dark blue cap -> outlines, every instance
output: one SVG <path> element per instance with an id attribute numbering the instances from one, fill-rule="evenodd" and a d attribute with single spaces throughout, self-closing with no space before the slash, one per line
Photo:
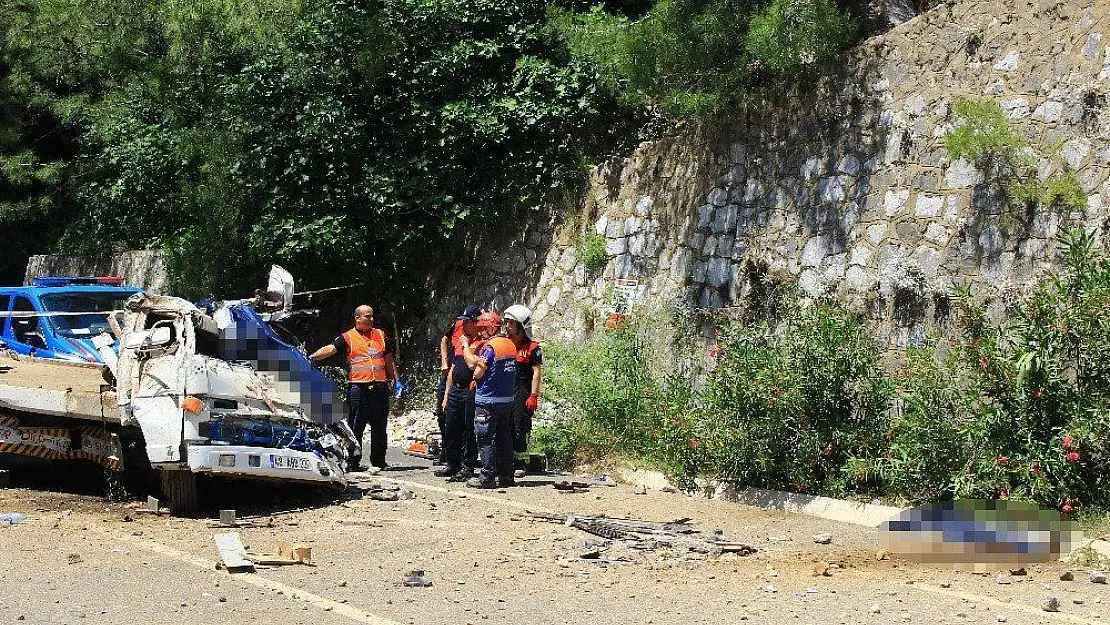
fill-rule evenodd
<path id="1" fill-rule="evenodd" d="M 479 308 L 475 306 L 467 306 L 462 315 L 457 318 L 461 320 L 477 320 L 480 314 Z"/>

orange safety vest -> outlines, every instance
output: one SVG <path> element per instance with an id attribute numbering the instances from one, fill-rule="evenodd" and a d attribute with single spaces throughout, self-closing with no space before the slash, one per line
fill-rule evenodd
<path id="1" fill-rule="evenodd" d="M 385 354 L 386 348 L 384 331 L 374 328 L 371 332 L 369 340 L 354 328 L 342 334 L 348 346 L 347 358 L 348 366 L 348 378 L 350 382 L 357 383 L 384 382 L 387 380 Z"/>

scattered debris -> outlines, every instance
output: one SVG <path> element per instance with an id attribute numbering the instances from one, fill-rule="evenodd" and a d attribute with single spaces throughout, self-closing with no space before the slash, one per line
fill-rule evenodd
<path id="1" fill-rule="evenodd" d="M 312 557 L 312 551 L 310 546 L 306 544 L 292 544 L 283 541 L 278 543 L 276 554 L 272 555 L 266 555 L 247 552 L 245 557 L 258 565 L 283 565 L 302 564 L 315 567 Z"/>
<path id="2" fill-rule="evenodd" d="M 881 612 L 881 608 L 878 604 L 874 604 L 870 609 L 869 612 L 872 614 L 880 614 Z"/>
<path id="3" fill-rule="evenodd" d="M 0 526 L 5 525 L 13 525 L 26 522 L 28 517 L 21 513 L 16 513 L 8 513 L 0 514 Z"/>
<path id="4" fill-rule="evenodd" d="M 403 580 L 402 584 L 407 587 L 428 587 L 432 586 L 432 582 L 426 578 L 425 570 L 412 570 L 409 576 Z"/>
<path id="5" fill-rule="evenodd" d="M 646 495 L 648 491 L 646 485 L 642 484 L 639 484 L 634 487 L 633 494 L 638 495 Z"/>
<path id="6" fill-rule="evenodd" d="M 231 572 L 238 572 L 243 571 L 250 572 L 254 571 L 254 563 L 248 558 L 244 547 L 237 532 L 215 533 L 214 538 L 220 555 L 222 567 Z"/>
<path id="7" fill-rule="evenodd" d="M 590 485 L 592 486 L 605 487 L 614 487 L 618 484 L 607 474 L 603 474 L 598 476 L 594 477 Z"/>
<path id="8" fill-rule="evenodd" d="M 830 570 L 831 566 L 828 562 L 821 561 L 814 565 L 814 576 L 831 576 Z"/>
<path id="9" fill-rule="evenodd" d="M 1090 571 L 1090 582 L 1098 584 L 1107 584 L 1107 576 L 1105 572 L 1097 571 Z"/>
<path id="10" fill-rule="evenodd" d="M 1015 569 L 1010 569 L 1009 572 L 1012 576 L 1023 576 L 1027 575 L 1027 570 L 1023 567 Z"/>
<path id="11" fill-rule="evenodd" d="M 589 484 L 583 482 L 562 480 L 553 484 L 554 489 L 560 492 L 567 493 L 584 492 L 589 489 Z"/>
<path id="12" fill-rule="evenodd" d="M 768 585 L 763 588 L 764 592 L 773 593 L 777 593 L 778 591 L 777 587 L 776 587 L 772 585 Z"/>
<path id="13" fill-rule="evenodd" d="M 397 485 L 385 485 L 378 483 L 372 483 L 366 490 L 364 496 L 372 500 L 379 501 L 392 502 L 412 499 L 416 496 L 414 492 Z"/>
<path id="14" fill-rule="evenodd" d="M 1051 596 L 1045 598 L 1041 605 L 1042 610 L 1049 612 L 1058 612 L 1060 607 L 1060 603 L 1057 597 Z"/>
<path id="15" fill-rule="evenodd" d="M 221 511 L 221 519 L 217 520 L 209 520 L 206 526 L 214 528 L 251 528 L 274 527 L 275 523 L 273 517 L 257 518 L 232 518 L 232 523 L 225 523 L 222 513 L 228 511 Z"/>
<path id="16" fill-rule="evenodd" d="M 684 550 L 688 553 L 702 554 L 715 557 L 725 553 L 747 555 L 757 552 L 750 544 L 726 540 L 720 530 L 714 531 L 704 541 L 690 536 L 697 531 L 689 524 L 690 519 L 684 518 L 667 523 L 657 523 L 628 519 L 597 516 L 530 513 L 531 517 L 538 520 L 563 524 L 606 539 L 625 542 L 629 548 L 643 551 L 670 548 Z"/>
<path id="17" fill-rule="evenodd" d="M 385 521 L 377 519 L 341 519 L 336 522 L 341 525 L 372 527 L 384 527 Z"/>
<path id="18" fill-rule="evenodd" d="M 55 529 L 59 528 L 59 527 L 63 520 L 64 520 L 72 514 L 72 509 L 66 509 L 61 512 L 57 520 L 53 523 L 52 528 Z"/>
<path id="19" fill-rule="evenodd" d="M 407 448 L 403 450 L 405 454 L 412 456 L 430 460 L 436 459 L 441 451 L 438 443 L 434 441 L 422 440 L 411 442 Z"/>
<path id="20" fill-rule="evenodd" d="M 1073 572 L 1069 570 L 1070 571 L 1066 571 L 1060 575 L 1060 581 L 1074 581 L 1074 576 Z"/>
<path id="21" fill-rule="evenodd" d="M 876 553 L 875 560 L 880 561 L 889 560 L 889 553 L 885 550 L 880 550 Z"/>
<path id="22" fill-rule="evenodd" d="M 136 510 L 141 513 L 160 515 L 169 514 L 169 510 L 162 509 L 159 498 L 148 496 L 146 502 Z"/>
<path id="23" fill-rule="evenodd" d="M 826 545 L 831 544 L 833 539 L 831 534 L 825 533 L 820 534 L 813 535 L 813 542 L 817 544 Z"/>
<path id="24" fill-rule="evenodd" d="M 83 558 L 80 554 L 76 553 L 68 553 L 67 556 L 67 562 L 70 564 L 77 564 L 83 562 Z"/>
<path id="25" fill-rule="evenodd" d="M 1001 572 L 996 575 L 996 583 L 1002 585 L 1006 585 L 1011 584 L 1011 581 Z"/>

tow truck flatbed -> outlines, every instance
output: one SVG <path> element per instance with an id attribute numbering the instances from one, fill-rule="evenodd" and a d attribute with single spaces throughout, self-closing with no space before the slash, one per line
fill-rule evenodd
<path id="1" fill-rule="evenodd" d="M 121 417 L 116 398 L 115 386 L 107 383 L 103 374 L 103 365 L 30 357 L 0 352 L 0 410 L 7 410 L 54 416 L 61 416 L 103 423 L 119 424 Z"/>

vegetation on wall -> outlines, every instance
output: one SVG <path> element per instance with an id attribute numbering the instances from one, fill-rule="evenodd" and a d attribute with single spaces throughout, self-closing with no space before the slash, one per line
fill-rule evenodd
<path id="1" fill-rule="evenodd" d="M 1080 208 L 1086 205 L 1086 197 L 1075 173 L 1060 156 L 1061 146 L 1054 146 L 1049 152 L 1050 169 L 1047 175 L 1041 176 L 1037 164 L 1043 157 L 1028 141 L 1015 130 L 1000 105 L 994 100 L 977 100 L 957 99 L 952 106 L 954 125 L 944 136 L 945 147 L 950 160 L 965 159 L 977 165 L 986 175 L 988 183 L 994 186 L 1000 201 L 1014 211 L 1028 211 L 1038 208 Z"/>
<path id="2" fill-rule="evenodd" d="M 604 85 L 627 102 L 656 107 L 665 114 L 679 116 L 712 114 L 749 99 L 795 83 L 801 78 L 813 73 L 858 39 L 858 26 L 848 12 L 831 0 L 660 0 L 642 16 L 611 9 L 606 5 L 596 5 L 585 11 L 553 7 L 550 16 L 551 26 L 567 43 L 572 55 L 595 67 Z"/>
<path id="3" fill-rule="evenodd" d="M 877 346 L 860 317 L 834 305 L 786 306 L 778 323 L 726 325 L 710 354 L 714 366 L 697 392 L 675 378 L 645 369 L 644 342 L 634 325 L 563 354 L 572 364 L 549 367 L 561 417 L 536 435 L 541 446 L 558 442 L 556 459 L 567 462 L 604 453 L 634 452 L 661 467 L 686 488 L 695 488 L 709 479 L 809 493 L 880 495 L 911 502 L 958 498 L 998 498 L 1030 501 L 1071 513 L 1110 506 L 1110 449 L 1105 434 L 1110 425 L 1110 259 L 1098 253 L 1094 237 L 1081 229 L 1063 234 L 1058 242 L 1066 267 L 1016 304 L 999 325 L 993 325 L 966 289 L 957 294 L 952 331 L 911 352 L 904 364 L 892 370 L 880 366 Z M 626 375 L 611 375 L 575 369 L 578 355 L 624 363 Z M 577 376 L 587 376 L 585 385 L 571 387 Z"/>

